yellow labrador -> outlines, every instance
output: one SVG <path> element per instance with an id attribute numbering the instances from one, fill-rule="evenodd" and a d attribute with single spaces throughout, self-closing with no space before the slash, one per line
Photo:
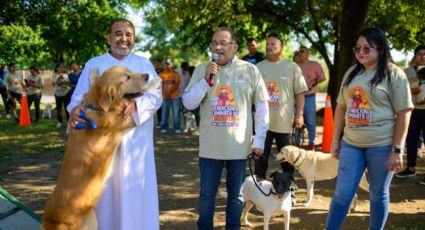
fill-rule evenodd
<path id="1" fill-rule="evenodd" d="M 134 121 L 130 119 L 124 119 L 124 110 L 131 101 L 130 97 L 138 96 L 147 91 L 152 91 L 160 87 L 160 78 L 153 79 L 148 82 L 149 74 L 129 72 L 126 67 L 117 66 L 108 69 L 96 80 L 84 98 L 85 105 L 89 105 L 85 111 L 85 116 L 96 124 L 97 128 L 85 129 L 77 129 L 71 128 L 59 178 L 53 192 L 49 197 L 46 204 L 43 218 L 42 229 L 51 230 L 65 230 L 97 229 L 97 222 L 93 209 L 102 192 L 107 175 L 116 150 L 121 141 L 122 134 L 128 129 L 135 127 Z M 92 71 L 90 79 L 97 78 L 96 73 Z"/>
<path id="2" fill-rule="evenodd" d="M 331 156 L 331 154 L 326 154 L 321 152 L 309 151 L 299 148 L 295 146 L 285 146 L 276 156 L 276 161 L 286 161 L 294 165 L 301 175 L 306 181 L 307 187 L 307 199 L 303 206 L 310 206 L 313 197 L 314 183 L 315 181 L 326 180 L 334 179 L 337 175 L 338 171 L 338 165 L 339 161 Z M 360 182 L 360 186 L 364 191 L 369 191 L 369 186 L 366 177 L 364 173 Z M 351 206 L 351 210 L 355 210 L 356 204 L 357 196 L 355 196 Z"/>

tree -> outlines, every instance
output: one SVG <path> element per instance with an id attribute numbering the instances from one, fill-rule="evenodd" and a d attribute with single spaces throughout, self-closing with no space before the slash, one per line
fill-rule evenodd
<path id="1" fill-rule="evenodd" d="M 325 1 L 303 0 L 256 0 L 240 1 L 212 0 L 200 1 L 182 0 L 161 0 L 154 3 L 148 12 L 147 20 L 150 28 L 160 27 L 167 28 L 162 33 L 168 35 L 169 42 L 180 43 L 187 47 L 199 47 L 204 51 L 215 28 L 225 25 L 233 29 L 240 37 L 263 37 L 271 31 L 277 31 L 282 34 L 293 34 L 298 41 L 308 41 L 311 45 L 313 50 L 320 53 L 329 69 L 330 81 L 328 91 L 334 104 L 342 78 L 344 73 L 353 62 L 354 55 L 351 50 L 361 29 L 366 26 L 378 26 L 385 30 L 394 48 L 412 49 L 423 37 L 425 25 L 419 20 L 425 17 L 425 1 L 375 0 L 349 0 L 339 1 L 335 0 Z M 405 42 L 408 37 L 410 42 Z"/>
<path id="2" fill-rule="evenodd" d="M 94 1 L 84 0 L 75 1 L 63 0 L 30 0 L 26 1 L 18 0 L 10 0 L 6 1 L 2 1 L 2 7 L 0 7 L 0 25 L 3 31 L 12 31 L 21 28 L 21 31 L 14 31 L 18 34 L 11 46 L 15 44 L 23 47 L 19 52 L 15 52 L 20 47 L 16 47 L 15 51 L 8 51 L 10 45 L 2 46 L 7 53 L 14 55 L 7 58 L 14 60 L 21 60 L 27 62 L 40 62 L 44 63 L 59 62 L 74 60 L 80 63 L 87 61 L 90 57 L 98 55 L 102 53 L 107 49 L 107 45 L 105 37 L 107 28 L 109 24 L 113 19 L 126 16 L 126 12 L 125 8 L 130 4 L 139 7 L 147 2 L 131 0 L 124 1 L 114 0 L 98 0 Z M 39 55 L 37 60 L 29 58 L 33 55 Z M 33 47 L 38 44 L 37 49 L 29 49 L 26 47 Z"/>

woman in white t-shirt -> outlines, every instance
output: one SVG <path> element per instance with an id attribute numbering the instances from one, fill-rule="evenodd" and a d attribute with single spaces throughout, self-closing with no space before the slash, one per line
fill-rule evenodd
<path id="1" fill-rule="evenodd" d="M 332 155 L 339 160 L 339 167 L 336 187 L 327 218 L 326 230 L 340 229 L 348 211 L 350 203 L 358 187 L 360 179 L 367 167 L 370 186 L 370 229 L 383 229 L 388 216 L 389 202 L 389 187 L 395 171 L 401 169 L 403 160 L 402 155 L 402 148 L 406 135 L 410 116 L 413 106 L 408 81 L 403 71 L 395 65 L 390 62 L 390 54 L 387 40 L 383 32 L 376 28 L 366 28 L 360 34 L 356 44 L 353 48 L 357 63 L 346 72 L 337 101 L 335 116 L 334 135 L 331 150 Z"/>
<path id="2" fill-rule="evenodd" d="M 63 119 L 62 110 L 62 108 L 65 112 L 66 116 L 66 121 L 70 120 L 69 119 L 69 113 L 66 109 L 66 108 L 70 102 L 71 97 L 70 92 L 71 88 L 69 85 L 69 80 L 67 75 L 63 70 L 63 66 L 61 63 L 57 63 L 55 67 L 54 72 L 52 76 L 52 82 L 54 89 L 54 93 L 56 105 L 57 115 L 57 121 L 58 119 L 57 127 L 61 127 Z"/>

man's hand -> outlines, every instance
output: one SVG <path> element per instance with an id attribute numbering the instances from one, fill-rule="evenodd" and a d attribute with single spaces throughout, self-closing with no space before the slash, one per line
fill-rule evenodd
<path id="1" fill-rule="evenodd" d="M 302 115 L 297 115 L 294 119 L 294 123 L 296 128 L 301 128 L 304 123 L 304 120 Z"/>
<path id="2" fill-rule="evenodd" d="M 263 154 L 263 149 L 257 148 L 256 149 L 255 147 L 251 149 L 251 151 L 254 155 L 254 160 L 258 160 Z"/>
<path id="3" fill-rule="evenodd" d="M 333 142 L 331 145 L 331 154 L 333 158 L 338 159 L 339 159 L 340 151 L 340 143 L 338 142 Z"/>
<path id="4" fill-rule="evenodd" d="M 204 77 L 207 82 L 209 82 L 209 78 L 211 74 L 213 74 L 217 75 L 220 70 L 220 68 L 216 63 L 212 62 L 210 62 L 207 67 L 205 73 L 205 77 Z"/>
<path id="5" fill-rule="evenodd" d="M 87 122 L 83 119 L 79 117 L 81 109 L 83 111 L 85 110 L 84 106 L 80 105 L 79 105 L 75 107 L 74 107 L 71 112 L 70 114 L 70 118 L 69 120 L 71 127 L 75 128 L 78 123 L 85 123 Z"/>
<path id="6" fill-rule="evenodd" d="M 132 119 L 132 113 L 136 111 L 137 111 L 137 109 L 136 102 L 133 100 L 129 101 L 131 102 L 126 102 L 126 107 L 124 111 L 124 115 L 126 120 Z"/>

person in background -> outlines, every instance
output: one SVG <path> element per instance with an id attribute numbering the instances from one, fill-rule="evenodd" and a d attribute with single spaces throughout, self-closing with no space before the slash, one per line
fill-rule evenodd
<path id="1" fill-rule="evenodd" d="M 164 66 L 162 62 L 162 59 L 158 58 L 153 60 L 153 64 L 156 72 L 158 75 L 162 72 L 164 71 Z M 157 110 L 156 114 L 157 118 L 157 123 L 156 128 L 160 129 L 161 128 L 162 120 L 162 106 Z"/>
<path id="2" fill-rule="evenodd" d="M 7 75 L 7 72 L 5 67 L 5 63 L 1 58 L 0 61 L 0 94 L 3 101 L 3 103 L 5 110 L 5 114 L 6 118 L 10 119 L 9 109 L 10 111 L 10 105 L 7 94 L 6 90 L 5 79 Z M 1 113 L 0 116 L 1 118 Z"/>
<path id="3" fill-rule="evenodd" d="M 210 46 L 211 53 L 219 54 L 219 59 L 215 62 L 203 63 L 196 68 L 183 96 L 184 106 L 189 109 L 195 109 L 200 105 L 201 118 L 199 142 L 199 156 L 200 184 L 198 229 L 207 230 L 212 230 L 214 226 L 215 199 L 221 180 L 222 171 L 226 167 L 226 186 L 228 195 L 226 209 L 226 230 L 241 229 L 241 215 L 244 202 L 240 190 L 245 177 L 247 154 L 253 152 L 257 158 L 262 155 L 265 137 L 268 126 L 268 94 L 260 73 L 253 64 L 238 59 L 235 54 L 238 48 L 235 35 L 229 28 L 221 27 L 215 31 Z M 252 103 L 256 105 L 257 111 L 255 117 L 256 135 L 252 143 L 252 114 L 251 107 Z M 211 74 L 215 74 L 216 78 L 215 84 L 210 87 L 208 83 Z"/>
<path id="4" fill-rule="evenodd" d="M 327 230 L 340 229 L 365 169 L 368 170 L 370 201 L 370 229 L 384 229 L 388 214 L 390 199 L 390 185 L 394 172 L 402 169 L 403 159 L 402 155 L 404 142 L 407 132 L 411 111 L 413 107 L 408 81 L 404 72 L 398 67 L 390 62 L 390 53 L 387 40 L 383 31 L 377 28 L 366 28 L 360 32 L 356 44 L 353 48 L 357 63 L 348 69 L 344 76 L 338 97 L 335 112 L 335 118 L 333 140 L 331 147 L 331 154 L 339 160 L 336 188 L 330 206 L 326 226 Z"/>
<path id="5" fill-rule="evenodd" d="M 419 87 L 422 81 L 418 77 L 419 69 L 425 68 L 425 45 L 419 45 L 414 49 L 413 65 L 405 70 L 406 75 L 409 81 L 411 89 L 413 103 L 415 107 L 412 112 L 408 131 L 406 140 L 407 148 L 407 165 L 406 169 L 396 174 L 396 178 L 403 178 L 412 177 L 416 176 L 416 159 L 418 155 L 421 151 L 421 146 L 422 142 L 420 139 L 421 134 L 425 137 L 425 103 L 421 104 L 416 102 L 416 98 L 420 92 Z M 419 183 L 425 184 L 425 178 Z"/>
<path id="6" fill-rule="evenodd" d="M 264 54 L 258 51 L 258 45 L 255 39 L 251 37 L 252 38 L 248 38 L 247 43 L 248 54 L 242 57 L 242 60 L 255 64 L 263 60 L 264 60 Z"/>
<path id="7" fill-rule="evenodd" d="M 323 70 L 321 66 L 318 62 L 309 60 L 309 51 L 306 47 L 302 46 L 299 51 L 298 56 L 298 63 L 303 73 L 306 82 L 309 89 L 309 91 L 305 93 L 305 98 L 304 111 L 303 115 L 305 124 L 308 132 L 308 143 L 307 150 L 314 150 L 315 145 L 316 123 L 316 94 L 318 91 L 318 84 L 326 80 Z M 297 146 L 301 145 L 301 135 L 295 135 L 295 142 Z"/>
<path id="8" fill-rule="evenodd" d="M 9 64 L 9 72 L 5 80 L 6 90 L 7 96 L 9 100 L 10 108 L 11 112 L 14 117 L 16 121 L 19 121 L 19 117 L 16 110 L 16 104 L 17 102 L 21 103 L 22 93 L 23 88 L 25 87 L 24 82 L 22 77 L 16 70 L 16 64 L 12 62 L 12 63 Z"/>
<path id="9" fill-rule="evenodd" d="M 56 105 L 57 117 L 57 125 L 56 127 L 58 128 L 62 126 L 63 118 L 62 110 L 64 109 L 65 111 L 66 120 L 68 123 L 69 117 L 69 113 L 66 109 L 67 106 L 70 102 L 70 92 L 71 88 L 69 85 L 70 82 L 67 75 L 64 72 L 62 63 L 58 63 L 55 67 L 54 72 L 52 76 L 52 84 L 54 89 L 54 93 Z"/>
<path id="10" fill-rule="evenodd" d="M 160 229 L 157 183 L 155 166 L 153 136 L 154 114 L 162 103 L 161 89 L 145 94 L 134 99 L 134 103 L 128 105 L 124 113 L 125 119 L 132 119 L 136 126 L 123 134 L 121 143 L 116 151 L 116 155 L 111 165 L 111 174 L 105 182 L 104 189 L 95 209 L 98 223 L 98 230 L 156 230 Z M 135 42 L 135 29 L 132 23 L 126 19 L 119 18 L 112 21 L 108 29 L 107 40 L 110 49 L 104 54 L 90 59 L 84 67 L 70 103 L 67 108 L 71 114 L 69 124 L 71 129 L 80 122 L 86 122 L 78 116 L 80 111 L 85 109 L 82 104 L 84 94 L 88 92 L 91 86 L 89 78 L 90 72 L 97 69 L 101 75 L 108 68 L 119 65 L 127 67 L 130 71 L 148 73 L 150 80 L 158 77 L 150 61 L 138 55 L 131 53 Z"/>
<path id="11" fill-rule="evenodd" d="M 269 118 L 270 122 L 265 141 L 264 148 L 264 153 L 262 157 L 255 161 L 255 174 L 260 178 L 265 179 L 268 166 L 268 162 L 273 142 L 275 140 L 278 153 L 284 146 L 290 144 L 292 134 L 293 126 L 300 128 L 303 124 L 304 93 L 309 91 L 299 66 L 295 63 L 291 61 L 282 59 L 283 45 L 283 41 L 280 35 L 272 33 L 267 36 L 266 45 L 266 59 L 256 65 L 258 68 L 264 80 L 270 100 L 268 104 L 269 110 Z M 292 172 L 295 170 L 294 166 L 286 162 L 282 162 L 281 167 L 284 172 Z"/>
<path id="12" fill-rule="evenodd" d="M 180 101 L 181 99 L 183 94 L 187 85 L 188 85 L 191 76 L 189 70 L 189 66 L 190 66 L 188 62 L 182 62 L 179 69 L 177 71 L 180 77 L 179 92 L 180 93 L 179 95 Z"/>
<path id="13" fill-rule="evenodd" d="M 180 77 L 178 73 L 174 70 L 172 60 L 167 58 L 166 65 L 166 69 L 158 75 L 162 78 L 162 87 L 163 99 L 164 99 L 162 107 L 162 116 L 161 120 L 162 122 L 161 129 L 161 133 L 168 133 L 168 123 L 169 113 L 172 109 L 173 117 L 173 124 L 174 132 L 177 134 L 181 133 L 180 109 L 181 105 L 181 100 L 179 97 L 179 91 Z"/>
<path id="14" fill-rule="evenodd" d="M 81 74 L 81 70 L 79 65 L 74 61 L 71 61 L 69 64 L 70 69 L 71 71 L 68 75 L 69 82 L 68 84 L 70 88 L 69 95 L 70 93 L 70 99 L 75 89 L 78 82 L 79 78 Z"/>
<path id="15" fill-rule="evenodd" d="M 28 103 L 28 109 L 30 110 L 31 107 L 34 102 L 35 112 L 35 119 L 33 119 L 33 122 L 36 123 L 39 121 L 40 117 L 40 104 L 42 95 L 42 91 L 44 87 L 44 81 L 37 66 L 34 65 L 29 68 L 30 73 L 27 79 L 24 79 L 26 88 L 27 89 Z"/>

